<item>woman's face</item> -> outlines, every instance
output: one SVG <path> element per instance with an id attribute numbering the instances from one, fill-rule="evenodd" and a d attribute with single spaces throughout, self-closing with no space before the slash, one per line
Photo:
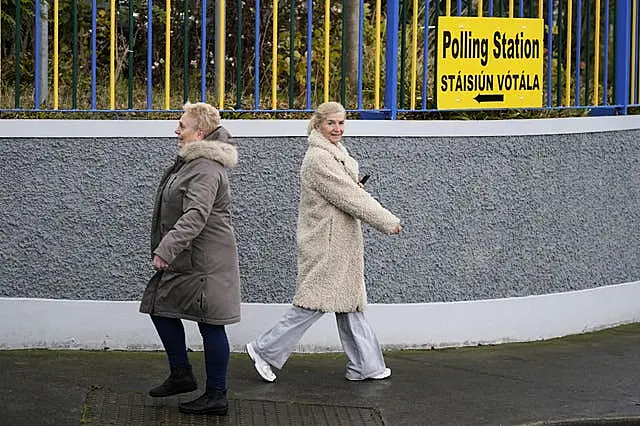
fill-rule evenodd
<path id="1" fill-rule="evenodd" d="M 203 132 L 196 127 L 196 122 L 194 118 L 189 114 L 183 113 L 175 130 L 176 135 L 178 140 L 178 145 L 180 149 L 187 143 L 203 139 Z"/>
<path id="2" fill-rule="evenodd" d="M 343 112 L 336 113 L 328 114 L 325 118 L 319 125 L 317 130 L 329 141 L 334 144 L 338 144 L 340 141 L 344 132 L 346 114 Z"/>

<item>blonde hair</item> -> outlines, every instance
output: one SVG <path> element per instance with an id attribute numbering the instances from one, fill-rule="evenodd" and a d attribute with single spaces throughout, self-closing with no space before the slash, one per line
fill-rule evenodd
<path id="1" fill-rule="evenodd" d="M 190 115 L 193 119 L 196 128 L 203 131 L 205 135 L 207 135 L 214 131 L 220 124 L 220 114 L 217 109 L 209 104 L 201 102 L 194 103 L 186 102 L 183 107 L 184 112 Z"/>
<path id="2" fill-rule="evenodd" d="M 328 115 L 336 113 L 346 113 L 345 109 L 340 103 L 336 102 L 325 102 L 317 107 L 310 120 L 307 130 L 307 134 L 309 135 L 313 129 L 317 129 L 321 123 L 325 120 Z"/>

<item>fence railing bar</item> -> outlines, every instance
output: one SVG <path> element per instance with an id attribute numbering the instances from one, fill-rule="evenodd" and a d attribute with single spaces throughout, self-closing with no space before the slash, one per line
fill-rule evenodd
<path id="1" fill-rule="evenodd" d="M 54 19 L 53 28 L 53 84 L 53 109 L 56 110 L 59 108 L 59 0 L 54 0 L 54 10 L 53 15 Z"/>
<path id="2" fill-rule="evenodd" d="M 362 110 L 363 106 L 363 66 L 364 44 L 364 0 L 359 0 L 359 14 L 358 47 L 358 70 L 357 93 L 357 108 Z"/>
<path id="3" fill-rule="evenodd" d="M 604 43 L 603 54 L 604 61 L 603 74 L 603 105 L 608 105 L 608 90 L 609 86 L 608 81 L 609 55 L 609 37 L 610 39 L 609 30 L 610 21 L 609 6 L 609 0 L 605 0 L 604 4 L 605 9 L 604 24 L 604 34 L 603 39 Z"/>
<path id="4" fill-rule="evenodd" d="M 565 45 L 564 41 L 563 14 L 563 0 L 551 0 L 551 1 L 558 1 L 557 23 L 557 44 L 556 55 L 557 59 L 556 64 L 556 106 L 560 106 L 562 103 L 562 69 L 563 65 L 562 61 L 563 57 L 563 49 Z"/>
<path id="5" fill-rule="evenodd" d="M 635 52 L 635 30 L 636 32 L 635 8 L 636 6 L 635 1 L 631 0 L 631 8 L 630 23 L 631 27 L 630 38 L 630 69 L 629 92 L 629 103 L 635 103 L 635 66 L 636 64 L 634 52 Z"/>
<path id="6" fill-rule="evenodd" d="M 346 22 L 347 4 L 346 0 L 342 0 L 342 5 L 341 17 L 342 21 L 341 26 L 341 49 L 340 72 L 340 100 L 343 105 L 347 104 L 346 103 L 346 70 L 347 36 L 346 32 L 347 32 Z"/>
<path id="7" fill-rule="evenodd" d="M 399 100 L 399 108 L 404 110 L 405 89 L 406 67 L 406 29 L 407 7 L 407 0 L 400 0 L 400 32 L 401 36 L 400 47 L 400 74 L 399 81 L 400 79 Z"/>
<path id="8" fill-rule="evenodd" d="M 254 106 L 256 110 L 259 108 L 260 102 L 260 41 L 261 37 L 260 18 L 261 7 L 260 0 L 255 0 L 255 17 L 254 21 L 255 29 L 254 52 L 255 50 L 254 67 Z"/>
<path id="9" fill-rule="evenodd" d="M 133 0 L 129 0 L 128 9 L 128 37 L 128 53 L 127 51 L 128 59 L 128 109 L 132 110 L 134 107 L 134 94 L 133 90 L 134 82 L 134 25 L 133 21 L 134 19 L 134 9 Z"/>
<path id="10" fill-rule="evenodd" d="M 97 57 L 96 53 L 97 25 L 97 0 L 92 0 L 92 11 L 91 24 L 92 28 L 91 37 L 91 46 L 93 54 L 91 56 L 91 110 L 96 110 L 97 107 L 96 102 L 96 91 L 97 81 L 96 70 L 97 66 L 96 61 Z"/>
<path id="11" fill-rule="evenodd" d="M 164 105 L 166 110 L 170 110 L 170 67 L 171 63 L 170 59 L 171 37 L 171 0 L 166 0 L 165 3 L 165 53 L 164 75 L 165 100 Z"/>
<path id="12" fill-rule="evenodd" d="M 614 90 L 615 94 L 614 102 L 620 105 L 624 105 L 624 114 L 630 101 L 629 97 L 630 55 L 630 19 L 631 7 L 629 0 L 617 0 L 615 11 L 615 34 L 614 38 L 615 54 L 615 64 L 614 68 L 615 72 L 615 86 Z"/>
<path id="13" fill-rule="evenodd" d="M 575 81 L 574 85 L 575 93 L 575 105 L 582 105 L 581 100 L 580 92 L 581 84 L 581 49 L 582 39 L 581 35 L 582 25 L 582 0 L 577 0 L 576 21 L 576 45 L 575 68 Z"/>
<path id="14" fill-rule="evenodd" d="M 15 13 L 15 44 L 16 44 L 14 61 L 15 79 L 14 85 L 15 89 L 14 98 L 14 104 L 16 109 L 20 108 L 21 74 L 21 41 L 22 37 L 21 24 L 21 1 L 15 1 L 16 8 Z"/>
<path id="15" fill-rule="evenodd" d="M 553 0 L 549 0 L 547 3 L 547 104 L 546 102 L 547 107 L 552 107 L 552 75 L 553 69 L 552 65 L 553 51 L 552 47 L 553 45 L 553 29 L 554 25 L 553 18 Z M 560 58 L 558 55 L 557 66 L 560 69 Z M 542 18 L 542 10 L 540 16 Z M 540 0 L 541 5 L 543 0 Z"/>
<path id="16" fill-rule="evenodd" d="M 418 0 L 413 0 L 412 31 L 412 54 L 411 77 L 411 90 L 410 105 L 412 109 L 415 109 L 416 99 L 417 73 L 417 47 L 418 41 L 417 37 L 418 31 Z"/>
<path id="17" fill-rule="evenodd" d="M 585 42 L 585 59 L 584 63 L 585 65 L 584 69 L 585 73 L 584 84 L 584 104 L 589 104 L 590 88 L 590 81 L 589 77 L 591 69 L 590 62 L 591 64 L 591 59 L 590 55 L 591 51 L 591 39 L 590 35 L 591 23 L 591 0 L 586 0 L 586 27 L 588 31 L 587 36 Z"/>
<path id="18" fill-rule="evenodd" d="M 2 55 L 0 55 L 0 85 L 2 85 Z M 0 19 L 0 46 L 2 43 L 2 19 Z M 0 0 L 0 17 L 2 14 L 2 3 Z"/>
<path id="19" fill-rule="evenodd" d="M 207 0 L 201 0 L 201 56 L 200 60 L 201 76 L 200 81 L 201 97 L 201 102 L 206 102 L 207 98 L 207 83 L 206 79 L 207 71 L 208 51 L 207 28 Z"/>
<path id="20" fill-rule="evenodd" d="M 295 31 L 296 27 L 295 22 L 295 0 L 290 0 L 290 8 L 289 31 L 289 100 L 289 107 L 294 108 L 295 92 L 295 55 L 294 57 L 295 47 L 294 45 L 295 41 Z"/>
<path id="21" fill-rule="evenodd" d="M 324 5 L 324 65 L 323 70 L 324 82 L 324 94 L 323 101 L 325 102 L 329 101 L 329 83 L 330 75 L 329 77 L 330 55 L 330 36 L 329 38 L 331 24 L 330 17 L 330 0 L 325 0 Z"/>
<path id="22" fill-rule="evenodd" d="M 278 0 L 273 0 L 272 7 L 273 14 L 272 29 L 272 86 L 271 90 L 272 94 L 271 104 L 273 110 L 277 110 L 277 81 L 278 65 L 277 58 L 278 36 Z"/>
<path id="23" fill-rule="evenodd" d="M 600 76 L 600 35 L 601 13 L 601 7 L 600 0 L 595 0 L 595 20 L 594 27 L 595 31 L 594 38 L 594 53 L 595 51 L 594 60 L 594 70 L 593 74 L 594 86 L 594 92 L 593 99 L 592 103 L 597 106 L 599 103 L 599 96 L 600 86 L 599 82 Z"/>
<path id="24" fill-rule="evenodd" d="M 152 23 L 153 19 L 152 12 L 152 0 L 148 0 L 147 3 L 147 92 L 146 101 L 147 109 L 152 110 L 152 80 L 153 62 L 152 52 L 153 42 Z"/>
<path id="25" fill-rule="evenodd" d="M 635 40 L 635 46 L 633 52 L 636 61 L 635 86 L 635 104 L 638 104 L 640 100 L 639 98 L 640 82 L 640 56 L 639 52 L 640 46 L 640 26 L 639 22 L 640 18 L 640 8 L 636 0 L 634 0 L 636 7 L 636 13 L 634 19 L 636 23 Z"/>
<path id="26" fill-rule="evenodd" d="M 189 13 L 189 1 L 183 1 L 183 11 L 184 15 L 183 20 L 183 104 L 189 100 L 189 41 L 190 24 Z"/>
<path id="27" fill-rule="evenodd" d="M 380 109 L 380 84 L 381 62 L 381 0 L 376 0 L 375 25 L 375 54 L 374 77 L 374 109 Z"/>
<path id="28" fill-rule="evenodd" d="M 637 23 L 638 19 L 637 13 L 638 15 L 636 0 L 632 0 L 631 3 L 631 77 L 629 81 L 630 90 L 629 101 L 631 103 L 638 103 L 638 98 L 636 89 L 637 85 L 636 83 L 638 70 L 637 65 L 638 56 L 636 53 L 636 49 L 638 33 L 638 27 Z"/>
<path id="29" fill-rule="evenodd" d="M 312 22 L 313 14 L 312 12 L 313 4 L 312 0 L 307 0 L 307 50 L 306 55 L 307 59 L 306 68 L 306 108 L 311 110 L 311 86 L 312 64 L 312 30 L 313 20 Z"/>
<path id="30" fill-rule="evenodd" d="M 565 76 L 565 105 L 567 106 L 571 105 L 570 99 L 571 93 L 571 63 L 572 41 L 572 0 L 567 0 L 567 24 L 566 28 L 567 34 L 567 40 Z"/>
<path id="31" fill-rule="evenodd" d="M 116 48 L 115 44 L 116 36 L 116 4 L 115 0 L 110 0 L 110 15 L 109 38 L 110 46 L 109 50 L 110 54 L 109 69 L 109 103 L 110 109 L 115 110 L 115 54 Z M 54 88 L 54 99 L 57 96 L 57 88 Z M 54 77 L 54 85 L 56 84 Z M 57 28 L 57 25 L 53 26 Z M 54 105 L 57 103 L 54 101 Z M 53 108 L 57 110 L 57 107 Z"/>
<path id="32" fill-rule="evenodd" d="M 41 24 L 41 8 L 40 1 L 35 1 L 35 13 L 34 34 L 35 38 L 34 43 L 34 73 L 35 71 L 34 80 L 34 109 L 38 110 L 40 107 L 41 88 L 40 84 L 41 72 L 41 58 L 40 54 L 41 50 L 41 32 L 40 28 Z M 2 8 L 0 4 L 0 16 L 2 16 Z M 0 68 L 0 77 L 1 75 L 1 66 Z M 0 17 L 0 21 L 3 21 Z M 0 39 L 0 45 L 1 43 L 1 37 Z M 1 83 L 1 77 L 0 79 L 0 85 Z"/>
<path id="33" fill-rule="evenodd" d="M 435 54 L 434 56 L 432 81 L 433 85 L 433 95 L 432 97 L 434 105 L 437 105 L 437 100 L 438 102 L 437 95 L 438 91 L 437 90 L 437 58 Z M 441 9 L 439 1 L 435 9 L 435 13 L 433 25 L 433 32 L 434 36 L 433 37 L 434 43 L 437 50 L 437 37 L 438 31 L 437 29 L 439 16 L 441 16 Z"/>
<path id="34" fill-rule="evenodd" d="M 425 13 L 424 22 L 423 59 L 422 82 L 422 101 L 421 105 L 423 110 L 427 108 L 428 88 L 428 70 L 429 48 L 429 32 L 430 0 L 425 0 Z"/>
<path id="35" fill-rule="evenodd" d="M 216 63 L 217 86 L 218 102 L 218 109 L 224 109 L 225 103 L 225 89 L 226 49 L 226 19 L 225 14 L 226 8 L 226 4 L 225 0 L 218 0 L 218 7 L 219 7 L 217 19 L 218 25 L 216 29 L 216 37 L 218 44 Z"/>
<path id="36" fill-rule="evenodd" d="M 78 0 L 73 0 L 72 5 L 73 34 L 72 47 L 72 108 L 77 110 L 78 80 L 78 35 L 79 31 L 78 26 L 79 26 L 78 19 Z M 35 55 L 39 57 L 38 53 Z M 39 1 L 35 2 L 39 4 Z"/>
<path id="37" fill-rule="evenodd" d="M 396 1 L 387 1 L 387 8 L 386 48 L 385 71 L 385 107 L 390 109 L 390 118 L 395 119 L 398 106 L 397 100 L 398 66 L 396 51 L 398 51 L 398 39 L 397 41 L 399 12 Z"/>
<path id="38" fill-rule="evenodd" d="M 236 109 L 242 109 L 242 96 L 244 91 L 242 73 L 243 75 L 243 59 L 242 55 L 243 49 L 243 37 L 242 33 L 243 25 L 243 0 L 237 0 L 236 4 L 238 15 L 237 19 L 236 58 Z M 205 51 L 203 47 L 203 55 Z"/>

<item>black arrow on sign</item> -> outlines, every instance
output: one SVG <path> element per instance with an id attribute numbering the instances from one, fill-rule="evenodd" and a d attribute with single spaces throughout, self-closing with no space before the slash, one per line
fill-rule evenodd
<path id="1" fill-rule="evenodd" d="M 487 102 L 503 102 L 504 100 L 504 95 L 502 94 L 479 94 L 474 98 L 478 103 Z"/>

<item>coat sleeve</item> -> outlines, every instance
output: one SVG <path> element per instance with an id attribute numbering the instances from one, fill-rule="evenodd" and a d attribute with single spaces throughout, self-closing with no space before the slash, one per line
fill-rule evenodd
<path id="1" fill-rule="evenodd" d="M 205 169 L 205 165 L 197 164 L 192 176 L 187 182 L 183 196 L 182 209 L 182 214 L 175 224 L 162 239 L 154 253 L 171 264 L 180 253 L 191 245 L 192 241 L 197 237 L 205 226 L 212 210 L 219 184 L 219 175 Z"/>
<path id="2" fill-rule="evenodd" d="M 400 219 L 385 208 L 366 191 L 357 184 L 348 174 L 341 163 L 329 154 L 319 153 L 309 157 L 301 169 L 301 178 L 310 187 L 316 191 L 328 202 L 340 210 L 366 223 L 381 232 L 391 234 L 400 223 Z"/>

